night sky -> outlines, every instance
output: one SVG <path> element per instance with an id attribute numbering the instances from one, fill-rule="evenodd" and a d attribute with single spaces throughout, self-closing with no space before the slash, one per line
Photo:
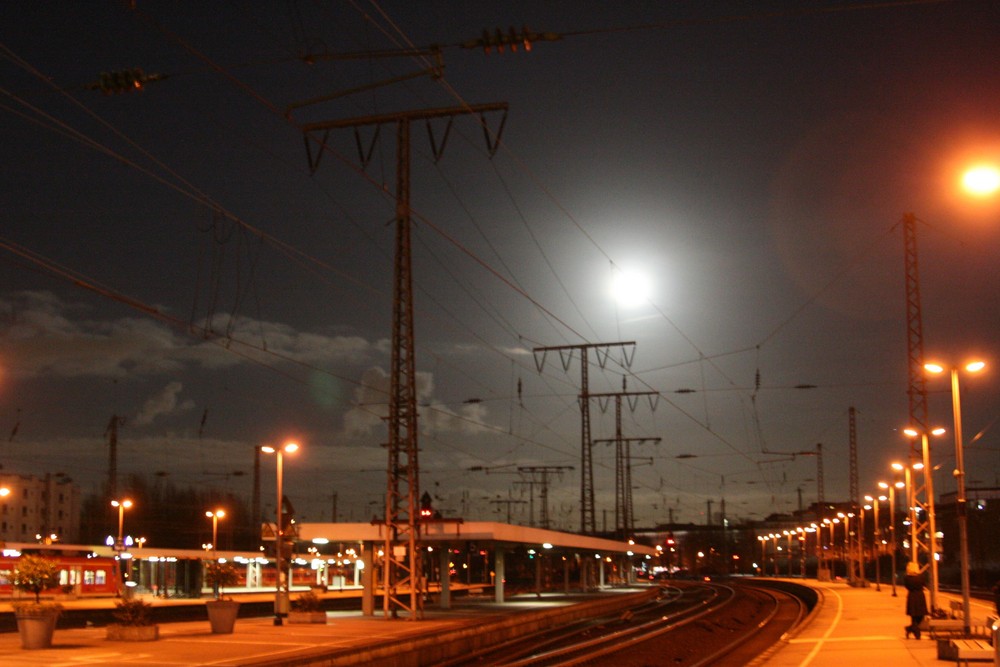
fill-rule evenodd
<path id="1" fill-rule="evenodd" d="M 437 162 L 422 121 L 412 124 L 413 258 L 421 481 L 447 516 L 505 520 L 500 498 L 528 499 L 516 466 L 573 466 L 552 480 L 549 509 L 555 527 L 579 528 L 580 360 L 549 355 L 538 372 L 534 347 L 636 341 L 630 369 L 615 348 L 603 369 L 591 355 L 590 392 L 656 391 L 660 398 L 625 406 L 624 436 L 663 440 L 632 447 L 636 523 L 703 522 L 724 496 L 730 521 L 790 511 L 816 500 L 816 457 L 782 455 L 825 447 L 825 498 L 848 499 L 848 409 L 856 407 L 861 494 L 870 493 L 909 446 L 899 430 L 908 422 L 903 214 L 917 215 L 925 357 L 954 362 L 981 355 L 992 367 L 961 386 L 969 486 L 1000 486 L 1000 290 L 995 266 L 1000 246 L 1000 198 L 974 199 L 958 189 L 961 172 L 972 163 L 1000 163 L 1000 2 L 499 2 L 182 2 L 5 3 L 0 24 L 0 315 L 0 463 L 5 474 L 66 473 L 92 494 L 108 476 L 106 425 L 120 414 L 119 471 L 250 494 L 254 446 L 295 438 L 303 449 L 285 462 L 285 488 L 303 520 L 329 521 L 335 496 L 340 520 L 368 520 L 384 499 L 394 243 L 395 126 L 361 129 L 360 142 L 371 161 L 362 168 L 352 130 L 333 130 L 316 171 L 310 171 L 301 125 L 408 110 L 506 102 L 510 109 L 493 157 L 474 116 L 457 117 Z M 950 430 L 933 448 L 939 492 L 953 489 L 950 397 L 946 380 L 929 380 L 931 421 Z M 615 479 L 611 447 L 594 446 L 597 525 L 613 527 Z M 512 53 L 460 46 L 511 27 L 553 36 Z M 103 95 L 100 74 L 135 68 L 149 79 L 141 91 Z M 613 281 L 643 275 L 650 291 L 633 302 L 614 297 Z M 614 411 L 592 401 L 593 438 L 614 438 Z M 444 75 L 429 76 L 435 59 L 397 52 L 440 45 Z M 273 462 L 265 460 L 265 499 L 273 483 Z M 527 523 L 527 506 L 517 505 L 512 520 Z M 501 114 L 488 114 L 489 130 L 498 130 Z M 432 126 L 439 144 L 447 122 Z"/>

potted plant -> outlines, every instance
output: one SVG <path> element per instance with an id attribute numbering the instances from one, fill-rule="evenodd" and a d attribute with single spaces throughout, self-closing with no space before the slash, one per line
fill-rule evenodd
<path id="1" fill-rule="evenodd" d="M 288 623 L 316 623 L 325 624 L 327 620 L 326 612 L 321 608 L 321 600 L 313 590 L 302 594 L 291 602 L 291 609 L 288 615 Z"/>
<path id="2" fill-rule="evenodd" d="M 137 598 L 129 597 L 116 602 L 116 609 L 112 614 L 117 622 L 106 627 L 106 636 L 107 640 L 124 641 L 152 641 L 158 639 L 158 626 L 153 623 L 151 616 L 151 605 Z"/>
<path id="3" fill-rule="evenodd" d="M 230 598 L 225 598 L 223 592 L 224 587 L 236 584 L 239 580 L 239 574 L 235 566 L 231 563 L 223 561 L 210 561 L 206 566 L 205 577 L 206 583 L 216 591 L 216 598 L 205 603 L 211 627 L 212 633 L 219 634 L 232 634 L 240 603 Z"/>
<path id="4" fill-rule="evenodd" d="M 29 555 L 22 555 L 18 560 L 12 576 L 12 584 L 17 590 L 34 594 L 34 601 L 16 601 L 12 602 L 23 649 L 38 649 L 51 647 L 55 626 L 63 606 L 54 602 L 40 602 L 40 592 L 59 586 L 59 567 L 56 562 L 39 556 Z"/>

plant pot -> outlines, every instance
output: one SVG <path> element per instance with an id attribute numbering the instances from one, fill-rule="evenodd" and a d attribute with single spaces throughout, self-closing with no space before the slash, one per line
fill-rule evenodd
<path id="1" fill-rule="evenodd" d="M 16 615 L 17 625 L 23 649 L 42 649 L 51 647 L 55 626 L 60 613 L 59 609 L 41 610 L 17 610 Z"/>
<path id="2" fill-rule="evenodd" d="M 158 639 L 158 625 L 146 625 L 142 626 L 111 624 L 106 627 L 106 639 L 113 641 L 128 641 L 133 642 L 150 641 L 154 641 Z"/>
<path id="3" fill-rule="evenodd" d="M 234 627 L 240 604 L 239 602 L 232 600 L 212 600 L 205 603 L 211 627 L 212 634 L 232 634 Z"/>
<path id="4" fill-rule="evenodd" d="M 292 624 L 297 623 L 327 624 L 327 616 L 325 611 L 293 611 L 288 611 L 287 621 Z"/>

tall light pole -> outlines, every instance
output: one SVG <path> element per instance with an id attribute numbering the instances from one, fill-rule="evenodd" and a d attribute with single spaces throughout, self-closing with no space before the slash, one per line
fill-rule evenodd
<path id="1" fill-rule="evenodd" d="M 117 538 L 114 545 L 114 550 L 120 557 L 125 548 L 123 527 L 124 521 L 124 512 L 133 506 L 133 502 L 129 499 L 120 500 L 116 499 L 111 501 L 111 505 L 118 510 L 118 527 Z M 123 563 L 119 563 L 119 575 L 124 579 L 128 579 L 128 572 Z M 123 592 L 119 589 L 119 595 Z"/>
<path id="2" fill-rule="evenodd" d="M 212 519 L 212 559 L 217 561 L 217 544 L 218 520 L 225 517 L 225 511 L 221 509 L 217 509 L 213 511 L 206 511 L 204 515 Z"/>
<path id="3" fill-rule="evenodd" d="M 283 624 L 283 619 L 289 608 L 289 581 L 284 567 L 283 552 L 284 533 L 283 518 L 283 454 L 295 452 L 299 447 L 298 443 L 288 442 L 280 447 L 274 447 L 267 445 L 261 446 L 260 450 L 265 453 L 276 455 L 277 502 L 276 511 L 277 517 L 275 535 L 276 541 L 275 554 L 276 576 L 276 594 L 274 606 L 275 613 L 274 625 L 279 626 Z"/>
<path id="4" fill-rule="evenodd" d="M 880 559 L 882 548 L 881 528 L 879 518 L 879 506 L 880 502 L 886 500 L 886 496 L 865 496 L 866 501 L 870 502 L 873 509 L 874 526 L 873 531 L 873 556 L 875 560 L 876 591 L 880 591 L 880 581 L 881 577 L 880 568 Z"/>
<path id="5" fill-rule="evenodd" d="M 861 583 L 863 587 L 867 586 L 866 571 L 866 552 L 865 548 L 866 536 L 865 519 L 866 511 L 872 509 L 872 504 L 874 501 L 871 496 L 865 496 L 866 504 L 863 503 L 861 507 L 859 535 L 857 539 L 860 564 Z"/>
<path id="6" fill-rule="evenodd" d="M 965 637 L 970 635 L 970 595 L 967 520 L 967 505 L 965 481 L 964 450 L 962 435 L 959 376 L 959 369 L 953 366 L 950 370 L 953 409 L 956 467 L 954 474 L 956 481 L 956 511 L 960 544 L 960 570 L 963 605 L 963 626 Z M 963 369 L 972 374 L 985 369 L 985 362 L 975 361 L 965 365 Z M 945 368 L 939 364 L 929 363 L 924 366 L 927 371 L 935 374 L 944 372 Z"/>
<path id="7" fill-rule="evenodd" d="M 931 581 L 930 594 L 931 610 L 938 609 L 937 603 L 938 591 L 938 570 L 936 517 L 933 486 L 933 470 L 930 459 L 929 435 L 941 436 L 946 430 L 942 428 L 933 428 L 930 432 L 908 427 L 903 430 L 904 434 L 912 438 L 920 437 L 923 465 L 924 488 L 927 501 L 927 508 L 929 568 L 931 572 Z"/>
<path id="8" fill-rule="evenodd" d="M 123 529 L 124 511 L 132 507 L 133 503 L 131 500 L 127 499 L 120 501 L 116 499 L 111 501 L 111 505 L 118 509 L 118 525 L 117 540 L 115 546 L 117 551 L 120 551 L 124 549 Z"/>

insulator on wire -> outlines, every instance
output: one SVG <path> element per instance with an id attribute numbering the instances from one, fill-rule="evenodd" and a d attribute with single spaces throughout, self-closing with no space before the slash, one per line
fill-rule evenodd
<path id="1" fill-rule="evenodd" d="M 136 91 L 141 91 L 147 83 L 164 79 L 166 75 L 156 74 L 145 74 L 141 68 L 127 69 L 100 73 L 97 83 L 91 84 L 87 87 L 94 90 L 100 90 L 104 95 L 121 94 Z"/>
<path id="2" fill-rule="evenodd" d="M 561 39 L 561 35 L 552 32 L 536 33 L 523 26 L 519 32 L 515 27 L 511 26 L 506 33 L 500 28 L 496 28 L 492 33 L 487 29 L 482 30 L 482 36 L 477 40 L 471 40 L 460 44 L 464 48 L 482 48 L 487 55 L 494 50 L 498 53 L 503 53 L 508 46 L 511 52 L 516 52 L 520 46 L 526 51 L 532 51 L 532 42 L 541 41 L 556 41 Z"/>

